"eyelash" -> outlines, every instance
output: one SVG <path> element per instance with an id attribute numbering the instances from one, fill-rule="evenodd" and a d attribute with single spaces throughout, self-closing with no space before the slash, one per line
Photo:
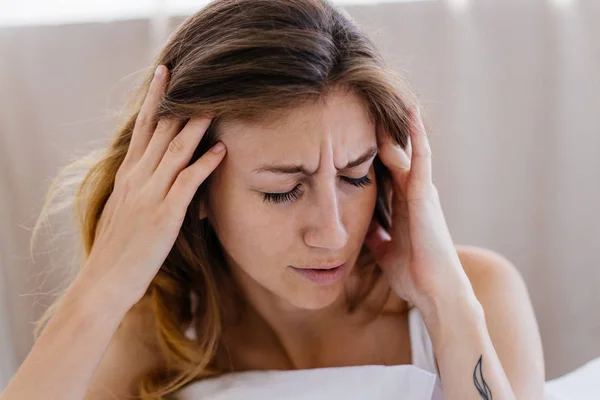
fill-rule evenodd
<path id="1" fill-rule="evenodd" d="M 291 191 L 283 193 L 264 193 L 264 202 L 280 203 L 287 202 L 292 202 L 298 199 L 302 193 L 300 189 L 300 185 L 298 185 L 291 190 Z M 356 179 L 345 177 L 340 178 L 350 184 L 354 186 L 363 188 L 372 183 L 372 180 L 367 176 L 366 176 Z"/>

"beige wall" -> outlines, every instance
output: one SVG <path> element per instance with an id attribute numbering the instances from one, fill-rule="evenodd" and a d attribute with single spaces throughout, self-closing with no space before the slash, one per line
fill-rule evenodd
<path id="1" fill-rule="evenodd" d="M 498 251 L 514 262 L 526 279 L 541 329 L 547 364 L 547 379 L 552 379 L 600 355 L 600 225 L 600 173 L 598 113 L 600 109 L 600 47 L 594 38 L 600 37 L 600 4 L 593 0 L 581 1 L 575 12 L 558 14 L 544 2 L 482 1 L 467 14 L 454 14 L 439 2 L 352 7 L 348 11 L 362 24 L 395 67 L 405 72 L 420 97 L 431 120 L 435 178 L 448 222 L 456 243 L 481 245 Z M 50 180 L 61 165 L 108 138 L 125 94 L 153 57 L 148 20 L 49 27 L 0 28 L 0 352 L 0 383 L 2 387 L 32 346 L 32 322 L 38 317 L 65 273 L 46 270 L 66 265 L 74 251 L 66 237 L 59 237 L 52 247 L 45 243 L 32 263 L 28 251 L 29 232 Z M 55 234 L 69 226 L 68 214 L 55 220 Z"/>

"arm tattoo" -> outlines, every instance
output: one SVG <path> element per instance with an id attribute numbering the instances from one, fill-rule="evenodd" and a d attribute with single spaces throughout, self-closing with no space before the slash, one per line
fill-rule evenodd
<path id="1" fill-rule="evenodd" d="M 482 355 L 481 355 L 476 365 L 473 375 L 474 384 L 482 398 L 485 400 L 492 400 L 492 394 L 490 389 L 483 377 L 482 368 Z"/>

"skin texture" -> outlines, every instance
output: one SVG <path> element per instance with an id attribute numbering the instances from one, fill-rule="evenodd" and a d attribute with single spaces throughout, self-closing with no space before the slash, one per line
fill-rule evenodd
<path id="1" fill-rule="evenodd" d="M 309 325 L 318 323 L 320 316 L 340 311 L 342 304 L 339 300 L 344 288 L 344 280 L 329 286 L 318 286 L 299 275 L 288 266 L 304 267 L 326 263 L 347 262 L 346 276 L 351 273 L 371 220 L 376 200 L 376 185 L 372 164 L 374 155 L 360 165 L 344 171 L 336 171 L 377 145 L 375 127 L 369 119 L 359 98 L 351 93 L 336 92 L 322 102 L 299 108 L 273 123 L 252 124 L 245 122 L 231 122 L 224 125 L 221 139 L 226 146 L 229 154 L 214 172 L 210 190 L 209 217 L 227 253 L 231 267 L 252 303 L 274 324 L 295 322 Z M 262 166 L 277 164 L 302 164 L 311 175 L 253 171 Z M 281 193 L 295 190 L 300 193 L 294 201 L 281 203 L 265 202 L 263 193 Z M 344 179 L 359 179 L 366 176 L 373 182 L 362 187 L 353 186 Z"/>
<path id="2" fill-rule="evenodd" d="M 469 271 L 476 270 L 474 263 L 484 263 L 491 253 L 468 258 L 469 250 L 458 251 L 447 228 L 436 189 L 432 182 L 431 152 L 418 109 L 413 109 L 410 145 L 405 151 L 369 120 L 359 98 L 351 92 L 334 91 L 321 102 L 294 110 L 283 118 L 265 123 L 233 122 L 224 126 L 221 140 L 227 145 L 228 155 L 214 172 L 215 178 L 204 217 L 210 218 L 225 248 L 230 265 L 253 310 L 240 333 L 229 338 L 233 355 L 241 365 L 240 369 L 303 368 L 352 364 L 351 357 L 338 359 L 340 354 L 359 348 L 359 341 L 351 343 L 340 340 L 342 334 L 374 339 L 391 338 L 399 331 L 389 322 L 387 334 L 376 334 L 375 326 L 387 325 L 382 319 L 364 327 L 345 316 L 343 288 L 352 281 L 352 268 L 364 241 L 382 266 L 393 295 L 388 305 L 405 319 L 401 311 L 409 299 L 421 310 L 443 362 L 441 367 L 450 398 L 513 398 L 522 392 L 539 398 L 543 382 L 543 361 L 539 336 L 522 330 L 520 339 L 532 345 L 521 361 L 535 368 L 534 379 L 525 379 L 502 369 L 499 355 L 493 347 L 484 316 L 488 308 L 499 307 L 486 301 L 489 297 L 474 288 L 463 259 L 467 253 Z M 357 178 L 373 175 L 371 160 L 343 175 L 336 170 L 374 146 L 378 147 L 380 157 L 394 177 L 393 221 L 390 233 L 371 221 L 376 192 L 375 181 L 363 188 L 354 187 L 343 181 L 343 177 Z M 308 266 L 331 261 L 345 261 L 349 267 L 344 281 L 328 286 L 318 286 L 295 273 L 287 265 Z M 511 267 L 498 256 L 478 274 L 477 285 L 487 285 L 501 297 L 501 290 L 483 278 L 486 274 L 510 276 L 501 282 L 521 293 L 521 301 L 526 297 L 526 289 L 519 287 L 519 275 L 502 271 Z M 457 354 L 442 350 L 442 346 L 458 334 L 465 327 L 466 346 L 473 337 L 472 355 L 465 353 L 461 363 L 450 364 Z M 257 168 L 277 164 L 301 164 L 310 174 L 255 173 Z M 283 203 L 265 202 L 264 193 L 294 192 L 295 188 L 300 188 Z M 537 333 L 537 326 L 528 306 L 521 313 L 524 325 Z M 461 376 L 472 376 L 470 385 L 462 382 Z M 477 299 L 476 291 L 486 299 L 485 306 Z M 508 334 L 520 328 L 498 328 Z M 262 357 L 256 362 L 256 348 L 261 348 Z M 514 393 L 508 375 L 517 384 Z M 455 316 L 456 325 L 447 319 Z M 495 298 L 497 305 L 504 300 Z"/>
<path id="3" fill-rule="evenodd" d="M 164 87 L 166 72 L 164 67 L 152 86 L 134 129 L 131 146 L 98 229 L 98 238 L 86 265 L 68 290 L 52 318 L 0 399 L 5 400 L 48 398 L 66 400 L 127 398 L 140 372 L 162 363 L 151 337 L 139 333 L 152 328 L 152 311 L 136 305 L 172 245 L 188 205 L 199 185 L 214 170 L 209 202 L 199 218 L 210 218 L 224 244 L 234 275 L 245 292 L 252 311 L 226 339 L 239 369 L 287 369 L 370 364 L 409 364 L 411 359 L 405 300 L 411 300 L 421 310 L 433 343 L 446 399 L 483 399 L 480 385 L 485 379 L 484 395 L 496 399 L 542 399 L 544 376 L 541 342 L 527 290 L 518 270 L 506 259 L 491 251 L 475 247 L 453 246 L 431 178 L 430 153 L 424 130 L 413 113 L 412 150 L 406 154 L 396 145 L 391 145 L 369 121 L 355 96 L 334 91 L 324 102 L 291 111 L 287 118 L 258 125 L 236 122 L 225 125 L 223 139 L 227 152 L 209 152 L 191 166 L 184 169 L 210 121 L 198 119 L 185 124 L 151 121 Z M 376 144 L 395 181 L 395 206 L 391 233 L 373 225 L 365 242 L 375 202 L 375 183 L 357 188 L 343 179 L 372 175 L 371 161 L 342 173 L 335 170 Z M 353 282 L 353 265 L 363 240 L 375 254 L 388 279 L 382 281 L 360 311 L 350 317 L 345 313 L 343 290 Z M 343 281 L 329 287 L 317 286 L 288 270 L 288 265 L 305 266 L 328 261 L 345 261 L 349 267 Z M 251 171 L 263 163 L 303 163 L 313 176 L 251 176 Z M 298 185 L 302 194 L 293 203 L 264 203 L 261 192 L 285 192 Z M 392 291 L 382 314 L 372 320 L 369 305 L 390 287 Z"/>

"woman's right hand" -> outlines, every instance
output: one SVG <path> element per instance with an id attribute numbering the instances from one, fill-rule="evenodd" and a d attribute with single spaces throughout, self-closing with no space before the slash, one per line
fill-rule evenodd
<path id="1" fill-rule="evenodd" d="M 198 187 L 222 161 L 226 151 L 215 151 L 219 143 L 191 165 L 187 166 L 210 122 L 210 118 L 191 119 L 184 127 L 183 121 L 168 119 L 154 120 L 159 101 L 165 91 L 168 70 L 160 66 L 136 121 L 128 151 L 117 173 L 114 188 L 106 204 L 96 230 L 96 236 L 90 254 L 78 276 L 61 299 L 61 303 L 7 387 L 0 395 L 0 400 L 29 400 L 38 398 L 77 400 L 84 398 L 96 370 L 124 316 L 140 300 L 169 253 L 178 235 L 188 207 Z"/>
<path id="2" fill-rule="evenodd" d="M 101 298 L 115 300 L 132 306 L 141 298 L 171 250 L 180 230 L 188 207 L 199 186 L 219 164 L 226 154 L 225 147 L 221 141 L 216 144 L 193 164 L 186 167 L 210 123 L 211 118 L 192 118 L 183 127 L 183 121 L 172 118 L 163 118 L 157 122 L 154 118 L 159 102 L 165 91 L 168 79 L 168 69 L 161 64 L 157 69 L 146 98 L 136 121 L 128 151 L 117 173 L 113 191 L 106 204 L 96 230 L 96 237 L 89 256 L 76 280 L 85 282 L 86 289 L 97 289 Z"/>

